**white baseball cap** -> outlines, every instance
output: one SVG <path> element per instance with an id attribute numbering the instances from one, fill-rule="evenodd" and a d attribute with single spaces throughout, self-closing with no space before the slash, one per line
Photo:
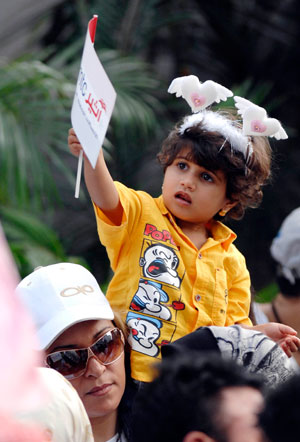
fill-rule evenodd
<path id="1" fill-rule="evenodd" d="M 39 350 L 48 348 L 57 337 L 72 325 L 87 320 L 114 319 L 114 314 L 105 296 L 101 290 L 95 278 L 87 269 L 80 265 L 71 263 L 60 263 L 38 268 L 22 280 L 17 287 L 16 292 L 31 313 L 36 327 L 40 345 Z"/>
<path id="2" fill-rule="evenodd" d="M 300 278 L 300 207 L 291 212 L 284 220 L 277 235 L 272 242 L 270 250 L 272 256 L 277 262 L 281 264 L 281 270 L 286 279 L 288 279 L 291 284 L 295 284 L 296 278 Z"/>

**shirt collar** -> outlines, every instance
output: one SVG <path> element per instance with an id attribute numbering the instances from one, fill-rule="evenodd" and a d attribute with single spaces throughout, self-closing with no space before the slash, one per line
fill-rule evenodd
<path id="1" fill-rule="evenodd" d="M 169 212 L 165 205 L 164 206 L 163 197 L 161 194 L 157 199 L 156 197 L 157 204 L 160 210 L 163 215 L 168 215 L 169 213 Z"/>
<path id="2" fill-rule="evenodd" d="M 222 245 L 223 248 L 227 251 L 229 247 L 236 238 L 237 236 L 231 229 L 219 221 L 212 220 L 209 224 L 209 228 L 211 232 L 212 238 L 213 239 Z"/>
<path id="3" fill-rule="evenodd" d="M 211 232 L 212 237 L 203 245 L 203 249 L 210 247 L 212 245 L 210 239 L 215 242 L 217 242 L 221 244 L 223 248 L 227 251 L 229 247 L 236 238 L 236 234 L 228 227 L 222 223 L 218 221 L 212 220 L 209 224 L 209 229 Z M 162 214 L 168 216 L 169 220 L 173 223 L 174 218 L 168 210 L 164 204 L 162 194 L 157 199 L 156 197 L 157 204 Z"/>

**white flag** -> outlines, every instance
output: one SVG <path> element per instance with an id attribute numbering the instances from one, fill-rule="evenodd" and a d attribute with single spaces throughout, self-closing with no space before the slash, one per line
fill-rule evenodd
<path id="1" fill-rule="evenodd" d="M 72 125 L 87 157 L 94 168 L 109 124 L 116 98 L 116 93 L 98 57 L 94 48 L 94 42 L 98 16 L 95 15 L 89 22 L 81 63 L 78 79 L 71 112 L 71 119 Z M 81 169 L 82 154 L 79 159 L 75 197 L 76 195 L 78 198 Z"/>

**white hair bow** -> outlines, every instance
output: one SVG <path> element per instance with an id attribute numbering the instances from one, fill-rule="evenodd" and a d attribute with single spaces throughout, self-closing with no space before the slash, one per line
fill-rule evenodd
<path id="1" fill-rule="evenodd" d="M 193 113 L 198 112 L 206 108 L 215 102 L 219 103 L 221 100 L 226 101 L 228 97 L 234 96 L 233 95 L 232 91 L 209 79 L 202 84 L 195 75 L 189 75 L 176 78 L 170 84 L 168 91 L 170 93 L 176 93 L 176 97 L 183 97 L 187 101 L 191 108 Z"/>
<path id="2" fill-rule="evenodd" d="M 287 134 L 277 119 L 269 118 L 264 108 L 258 106 L 246 99 L 234 96 L 235 105 L 243 119 L 243 127 L 241 130 L 233 119 L 232 121 L 217 111 L 206 110 L 206 108 L 215 102 L 226 101 L 228 97 L 233 97 L 232 91 L 213 81 L 208 80 L 203 83 L 194 75 L 189 75 L 176 78 L 172 81 L 168 89 L 168 93 L 175 93 L 177 97 L 183 97 L 192 109 L 193 114 L 185 117 L 182 125 L 180 126 L 179 131 L 182 134 L 191 127 L 201 122 L 204 129 L 208 131 L 217 131 L 231 144 L 231 148 L 235 151 L 242 152 L 247 162 L 253 151 L 251 140 L 248 136 L 267 136 L 274 137 L 279 140 L 288 138 Z"/>
<path id="3" fill-rule="evenodd" d="M 265 109 L 256 105 L 250 101 L 239 96 L 235 96 L 234 99 L 238 112 L 243 118 L 243 131 L 244 135 L 258 136 L 265 136 L 274 137 L 278 140 L 283 139 L 287 139 L 288 137 L 285 131 L 278 120 L 273 118 L 269 118 Z"/>

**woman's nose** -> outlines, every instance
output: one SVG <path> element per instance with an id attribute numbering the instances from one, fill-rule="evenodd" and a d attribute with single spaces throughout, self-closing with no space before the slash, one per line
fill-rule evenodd
<path id="1" fill-rule="evenodd" d="M 86 368 L 84 375 L 86 377 L 97 377 L 101 376 L 106 369 L 106 366 L 101 363 L 100 362 L 94 354 L 90 351 L 89 356 L 87 363 Z"/>

